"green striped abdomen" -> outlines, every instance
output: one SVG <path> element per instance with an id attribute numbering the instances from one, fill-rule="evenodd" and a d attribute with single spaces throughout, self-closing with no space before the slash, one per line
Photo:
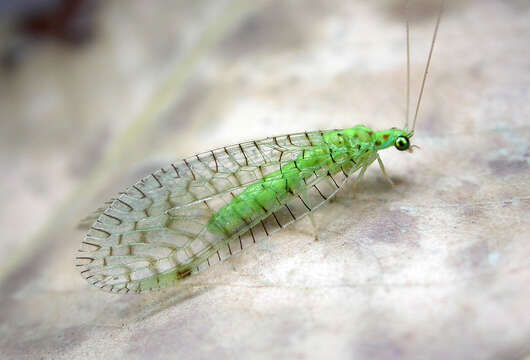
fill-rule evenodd
<path id="1" fill-rule="evenodd" d="M 267 175 L 257 183 L 250 185 L 240 194 L 234 197 L 229 203 L 212 216 L 208 223 L 207 228 L 210 233 L 223 234 L 229 237 L 236 233 L 245 226 L 250 224 L 259 217 L 271 212 L 281 206 L 287 198 L 304 190 L 305 180 L 312 176 L 320 168 L 340 167 L 334 162 L 326 143 L 305 151 L 294 160 L 283 165 L 281 169 Z"/>
<path id="2" fill-rule="evenodd" d="M 328 131 L 323 134 L 322 143 L 304 151 L 294 160 L 283 165 L 281 169 L 266 176 L 255 184 L 250 185 L 240 194 L 234 197 L 230 202 L 214 214 L 207 224 L 207 230 L 211 233 L 224 235 L 229 238 L 242 229 L 275 210 L 285 203 L 292 195 L 302 193 L 306 185 L 305 181 L 317 172 L 324 170 L 334 175 L 341 170 L 342 166 L 349 162 L 349 168 L 367 167 L 375 159 L 374 154 L 379 150 L 391 146 L 396 137 L 405 131 L 394 129 L 376 132 L 365 126 L 357 126 L 348 129 Z"/>

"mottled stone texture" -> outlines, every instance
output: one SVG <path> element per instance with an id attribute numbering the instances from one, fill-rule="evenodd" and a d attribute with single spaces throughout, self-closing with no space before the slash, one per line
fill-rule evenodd
<path id="1" fill-rule="evenodd" d="M 117 296 L 91 289 L 74 270 L 73 256 L 84 233 L 75 228 L 78 221 L 138 177 L 173 160 L 215 147 L 245 140 L 305 130 L 340 128 L 364 123 L 376 129 L 402 125 L 404 116 L 405 42 L 401 1 L 211 1 L 192 2 L 116 1 L 103 4 L 94 41 L 77 51 L 54 43 L 42 43 L 32 50 L 17 69 L 0 74 L 0 146 L 1 184 L 0 357 L 36 359 L 108 358 L 249 359 L 526 359 L 530 353 L 530 168 L 530 71 L 530 7 L 527 1 L 481 0 L 449 3 L 443 21 L 414 141 L 420 148 L 412 154 L 389 150 L 380 153 L 396 186 L 390 188 L 375 165 L 357 191 L 348 185 L 333 202 L 316 214 L 319 241 L 314 241 L 308 219 L 171 290 L 138 296 Z M 434 22 L 436 3 L 424 2 L 412 8 L 412 95 L 416 96 Z M 159 104 L 169 104 L 160 115 Z"/>

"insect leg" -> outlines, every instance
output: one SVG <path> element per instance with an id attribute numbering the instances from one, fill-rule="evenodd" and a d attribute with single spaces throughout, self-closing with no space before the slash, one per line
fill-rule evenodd
<path id="1" fill-rule="evenodd" d="M 311 222 L 313 230 L 314 240 L 314 241 L 318 241 L 318 226 L 315 220 L 312 212 L 311 211 L 308 215 L 309 218 Z"/>
<path id="2" fill-rule="evenodd" d="M 316 241 L 318 241 L 318 226 L 314 218 L 313 213 L 311 210 L 308 214 L 308 216 L 312 225 L 313 234 L 315 242 Z M 311 209 L 313 208 L 307 189 L 304 189 L 300 194 L 302 199 Z"/>
<path id="3" fill-rule="evenodd" d="M 353 192 L 354 194 L 356 190 L 359 183 L 361 182 L 364 175 L 368 167 L 369 166 L 364 166 L 366 167 L 362 167 L 359 173 L 359 174 L 355 180 L 354 179 L 353 186 Z"/>
<path id="4" fill-rule="evenodd" d="M 382 172 L 385 178 L 390 184 L 392 186 L 396 185 L 393 182 L 386 172 L 384 165 L 381 159 L 377 153 L 377 159 Z"/>

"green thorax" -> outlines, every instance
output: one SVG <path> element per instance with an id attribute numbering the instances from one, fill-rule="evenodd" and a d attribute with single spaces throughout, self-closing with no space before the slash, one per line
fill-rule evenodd
<path id="1" fill-rule="evenodd" d="M 365 126 L 361 125 L 346 129 L 329 131 L 324 133 L 324 141 L 334 150 L 353 151 L 357 150 L 372 151 L 378 151 L 395 145 L 397 139 L 401 137 L 409 138 L 413 135 L 411 131 L 394 128 L 376 132 Z"/>

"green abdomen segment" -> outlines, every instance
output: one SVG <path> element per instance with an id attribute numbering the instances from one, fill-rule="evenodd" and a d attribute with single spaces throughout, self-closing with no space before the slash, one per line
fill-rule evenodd
<path id="1" fill-rule="evenodd" d="M 327 176 L 328 172 L 335 175 L 347 158 L 343 156 L 344 152 L 331 151 L 325 143 L 304 151 L 296 159 L 281 166 L 281 169 L 267 175 L 257 182 L 247 187 L 243 192 L 236 196 L 225 206 L 215 213 L 209 221 L 207 227 L 208 231 L 217 234 L 223 234 L 228 238 L 251 225 L 258 219 L 265 217 L 283 206 L 294 197 L 298 197 L 309 212 L 312 206 L 310 199 L 304 199 L 309 184 L 315 181 L 318 176 Z M 340 158 L 339 162 L 335 157 Z"/>
<path id="2" fill-rule="evenodd" d="M 335 181 L 327 175 L 334 175 L 341 171 L 347 176 L 353 170 L 367 166 L 375 159 L 374 154 L 373 142 L 378 140 L 378 134 L 387 138 L 386 134 L 374 133 L 371 129 L 364 126 L 358 126 L 350 129 L 328 131 L 322 134 L 322 142 L 301 152 L 295 160 L 283 164 L 279 170 L 272 173 L 246 188 L 243 192 L 233 198 L 228 204 L 217 211 L 208 222 L 207 229 L 210 233 L 224 235 L 228 239 L 239 233 L 241 229 L 246 229 L 255 224 L 256 220 L 267 216 L 283 206 L 294 197 L 299 197 L 308 212 L 313 209 L 310 199 L 304 200 L 305 195 L 311 186 L 320 181 Z M 323 199 L 318 199 L 316 203 L 321 203 Z"/>

